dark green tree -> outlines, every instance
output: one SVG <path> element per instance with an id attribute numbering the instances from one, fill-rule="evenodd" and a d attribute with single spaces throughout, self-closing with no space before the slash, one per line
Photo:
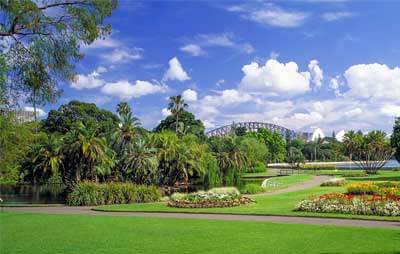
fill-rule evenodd
<path id="1" fill-rule="evenodd" d="M 264 128 L 260 128 L 255 132 L 248 132 L 246 135 L 250 137 L 254 137 L 263 142 L 264 142 L 269 152 L 268 154 L 267 161 L 270 162 L 282 162 L 285 158 L 286 152 L 286 148 L 285 141 L 281 134 L 277 132 L 273 132 Z"/>
<path id="2" fill-rule="evenodd" d="M 396 117 L 395 123 L 393 128 L 393 132 L 391 136 L 391 146 L 395 149 L 395 153 L 394 155 L 397 161 L 400 162 L 400 117 L 398 117 L 397 119 Z"/>
<path id="3" fill-rule="evenodd" d="M 62 105 L 56 110 L 51 110 L 48 115 L 47 119 L 43 120 L 43 127 L 46 131 L 51 132 L 57 132 L 65 134 L 73 127 L 76 122 L 82 122 L 85 126 L 94 127 L 101 134 L 111 133 L 117 126 L 119 122 L 119 120 L 117 116 L 111 112 L 106 110 L 100 109 L 93 103 L 86 103 L 78 101 L 71 101 L 67 104 Z"/>
<path id="4" fill-rule="evenodd" d="M 245 136 L 247 131 L 246 127 L 238 127 L 236 128 L 235 129 L 235 135 L 238 136 Z"/>
<path id="5" fill-rule="evenodd" d="M 181 122 L 182 129 L 182 133 L 187 134 L 192 134 L 197 136 L 198 137 L 204 137 L 204 132 L 205 128 L 201 120 L 195 119 L 195 116 L 191 113 L 185 110 L 181 110 L 179 113 L 179 117 L 178 117 L 180 124 Z M 176 131 L 176 116 L 172 115 L 170 115 L 160 122 L 160 123 L 154 130 L 154 131 L 159 132 L 166 130 Z"/>

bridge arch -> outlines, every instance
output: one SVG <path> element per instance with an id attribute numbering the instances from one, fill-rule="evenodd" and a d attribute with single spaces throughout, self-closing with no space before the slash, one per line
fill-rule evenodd
<path id="1" fill-rule="evenodd" d="M 220 137 L 231 134 L 234 128 L 244 127 L 248 131 L 256 131 L 261 128 L 263 128 L 276 132 L 280 133 L 283 137 L 287 138 L 292 139 L 296 137 L 296 132 L 287 128 L 275 124 L 264 122 L 242 122 L 234 123 L 236 122 L 232 123 L 232 124 L 219 127 L 215 129 L 206 132 L 206 136 L 209 137 L 217 136 Z"/>

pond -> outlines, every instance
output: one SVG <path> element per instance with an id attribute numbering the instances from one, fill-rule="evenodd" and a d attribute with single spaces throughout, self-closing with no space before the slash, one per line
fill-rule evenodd
<path id="1" fill-rule="evenodd" d="M 57 204 L 64 203 L 65 199 L 62 194 L 64 188 L 62 184 L 47 184 L 43 185 L 21 184 L 0 184 L 0 198 L 2 198 L 4 204 Z"/>
<path id="2" fill-rule="evenodd" d="M 336 168 L 341 169 L 355 169 L 360 168 L 357 165 L 351 162 L 341 162 L 343 163 L 338 163 L 336 164 Z M 396 161 L 398 160 L 389 160 L 383 167 L 383 169 L 387 169 L 400 168 L 400 164 Z"/>

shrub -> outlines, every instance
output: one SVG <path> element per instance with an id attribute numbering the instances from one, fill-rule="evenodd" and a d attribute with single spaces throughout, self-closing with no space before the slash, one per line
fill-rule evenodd
<path id="1" fill-rule="evenodd" d="M 335 213 L 352 214 L 367 215 L 390 216 L 400 216 L 400 199 L 395 197 L 385 196 L 387 197 L 375 196 L 370 197 L 366 196 L 354 196 L 346 194 L 333 193 L 331 194 L 326 194 L 319 197 L 301 201 L 294 210 L 299 211 L 315 212 L 326 213 Z"/>
<path id="2" fill-rule="evenodd" d="M 316 164 L 307 164 L 305 165 L 304 165 L 303 169 L 308 170 L 316 170 L 314 171 L 321 170 L 336 170 L 336 165 L 328 165 L 320 164 L 322 165 Z"/>
<path id="3" fill-rule="evenodd" d="M 244 194 L 255 194 L 259 193 L 264 192 L 264 188 L 263 188 L 259 185 L 258 184 L 250 183 L 251 184 L 246 184 L 241 191 Z"/>
<path id="4" fill-rule="evenodd" d="M 72 193 L 69 194 L 67 198 L 67 204 L 73 206 L 87 206 L 109 204 L 141 203 L 158 201 L 160 199 L 161 195 L 158 189 L 154 186 L 137 185 L 126 183 L 107 183 L 101 184 L 89 182 L 81 182 L 76 185 Z"/>
<path id="5" fill-rule="evenodd" d="M 359 195 L 370 195 L 377 194 L 378 192 L 378 187 L 372 182 L 363 182 L 361 183 L 353 183 L 346 186 L 347 192 L 348 194 Z"/>
<path id="6" fill-rule="evenodd" d="M 346 181 L 344 178 L 332 178 L 334 179 L 330 179 L 326 181 L 321 184 L 322 187 L 337 186 L 341 186 L 345 185 Z"/>
<path id="7" fill-rule="evenodd" d="M 267 171 L 267 167 L 266 167 L 265 163 L 258 161 L 257 161 L 252 168 L 252 173 L 265 173 Z"/>

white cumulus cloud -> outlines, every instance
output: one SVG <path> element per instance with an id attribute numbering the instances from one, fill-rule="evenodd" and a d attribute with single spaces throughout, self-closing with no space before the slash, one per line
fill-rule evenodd
<path id="1" fill-rule="evenodd" d="M 185 90 L 182 94 L 183 99 L 188 102 L 192 102 L 197 101 L 197 92 L 191 89 L 186 89 L 188 90 Z"/>
<path id="2" fill-rule="evenodd" d="M 40 108 L 36 108 L 36 113 L 37 117 L 43 117 L 47 115 L 47 114 L 44 110 Z M 34 112 L 34 108 L 29 106 L 28 106 L 24 107 L 25 112 L 26 111 L 29 111 Z"/>
<path id="3" fill-rule="evenodd" d="M 386 116 L 391 117 L 400 117 L 400 105 L 388 104 L 389 105 L 384 105 L 384 106 L 380 108 L 380 112 Z"/>
<path id="4" fill-rule="evenodd" d="M 104 69 L 98 69 L 87 75 L 81 74 L 76 75 L 73 81 L 71 82 L 70 87 L 76 89 L 76 90 L 89 89 L 97 88 L 102 86 L 106 83 L 105 82 L 102 78 L 99 78 L 100 74 L 103 70 Z"/>
<path id="5" fill-rule="evenodd" d="M 161 85 L 155 84 L 145 81 L 138 80 L 133 84 L 126 80 L 121 80 L 119 81 L 105 84 L 101 89 L 102 93 L 116 97 L 122 99 L 128 99 L 135 98 L 151 94 L 159 93 L 163 93 L 167 91 L 167 87 Z"/>
<path id="6" fill-rule="evenodd" d="M 163 81 L 166 81 L 171 80 L 171 81 L 175 80 L 183 82 L 183 81 L 190 80 L 190 78 L 186 72 L 183 68 L 177 57 L 173 57 L 175 58 L 170 59 L 169 63 L 169 67 L 167 71 L 165 73 L 163 79 Z"/>
<path id="7" fill-rule="evenodd" d="M 143 58 L 143 49 L 139 48 L 128 49 L 126 48 L 117 48 L 109 52 L 105 53 L 101 55 L 102 58 L 108 62 L 114 64 L 126 63 L 131 61 L 138 60 Z"/>
<path id="8" fill-rule="evenodd" d="M 309 71 L 311 75 L 312 81 L 317 88 L 321 87 L 324 76 L 323 75 L 323 70 L 320 68 L 319 63 L 317 60 L 311 60 L 308 66 Z"/>
<path id="9" fill-rule="evenodd" d="M 389 68 L 387 65 L 375 63 L 372 64 L 360 64 L 349 67 L 345 72 L 344 76 L 350 90 L 346 94 L 353 97 L 372 99 L 400 99 L 400 67 Z"/>
<path id="10" fill-rule="evenodd" d="M 262 66 L 255 62 L 243 66 L 242 70 L 244 74 L 240 84 L 240 89 L 244 91 L 261 93 L 269 95 L 277 95 L 282 93 L 288 95 L 295 95 L 304 93 L 310 90 L 310 72 L 299 72 L 298 66 L 295 62 L 281 63 L 274 59 L 270 59 Z"/>

